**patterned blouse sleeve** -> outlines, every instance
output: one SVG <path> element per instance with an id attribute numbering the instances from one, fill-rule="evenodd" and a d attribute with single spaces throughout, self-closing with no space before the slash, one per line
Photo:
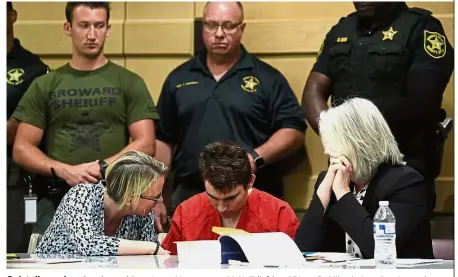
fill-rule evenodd
<path id="1" fill-rule="evenodd" d="M 156 242 L 158 241 L 158 237 L 156 231 L 155 233 L 154 224 L 155 217 L 154 216 L 154 212 L 151 210 L 147 217 L 142 217 L 141 221 L 143 221 L 141 225 L 142 227 L 140 233 L 140 238 L 138 238 L 142 241 L 149 241 Z"/>
<path id="2" fill-rule="evenodd" d="M 96 187 L 82 185 L 84 186 L 79 186 L 79 189 L 74 188 L 66 196 L 66 205 L 72 209 L 66 209 L 68 214 L 64 217 L 68 225 L 70 233 L 69 239 L 72 240 L 76 247 L 75 252 L 78 254 L 85 256 L 109 256 L 116 255 L 118 250 L 120 240 L 118 238 L 106 236 L 97 229 L 94 223 L 98 216 L 99 211 L 97 211 L 97 202 L 94 198 L 95 191 L 91 189 Z"/>

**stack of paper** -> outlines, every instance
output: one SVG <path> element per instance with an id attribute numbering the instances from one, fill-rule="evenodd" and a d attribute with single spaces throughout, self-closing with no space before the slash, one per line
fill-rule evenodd
<path id="1" fill-rule="evenodd" d="M 191 265 L 195 266 L 204 264 L 206 268 L 213 265 L 228 264 L 230 259 L 234 265 L 246 265 L 258 267 L 290 267 L 301 268 L 306 262 L 301 252 L 295 243 L 289 236 L 282 232 L 262 233 L 249 233 L 243 230 L 229 228 L 213 227 L 212 231 L 220 235 L 218 241 L 198 241 L 176 242 L 177 246 L 178 258 L 180 266 L 185 264 L 186 266 Z"/>
<path id="2" fill-rule="evenodd" d="M 269 233 L 252 233 L 248 235 L 244 234 L 240 235 L 222 236 L 219 240 L 222 246 L 222 262 L 227 264 L 227 260 L 237 260 L 241 262 L 247 262 L 252 265 L 258 267 L 286 267 L 301 268 L 304 264 L 306 262 L 301 252 L 293 240 L 289 236 L 282 232 L 273 232 Z M 239 254 L 233 255 L 227 252 L 240 250 Z"/>

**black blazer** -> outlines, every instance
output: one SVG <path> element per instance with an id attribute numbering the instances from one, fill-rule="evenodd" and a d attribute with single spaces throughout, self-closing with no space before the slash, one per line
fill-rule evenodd
<path id="1" fill-rule="evenodd" d="M 398 258 L 434 258 L 433 254 L 430 223 L 431 213 L 427 211 L 426 188 L 422 175 L 409 166 L 402 166 L 381 165 L 377 173 L 368 186 L 362 205 L 356 199 L 351 193 L 347 193 L 338 202 L 333 192 L 326 212 L 315 192 L 325 176 L 326 172 L 321 172 L 318 177 L 315 186 L 314 194 L 310 205 L 300 224 L 296 234 L 295 241 L 301 251 L 340 252 L 346 252 L 345 239 L 345 230 L 359 247 L 364 258 L 374 258 L 373 218 L 379 206 L 378 201 L 390 201 L 389 206 L 396 218 L 396 242 Z M 352 192 L 354 185 L 350 185 Z"/>

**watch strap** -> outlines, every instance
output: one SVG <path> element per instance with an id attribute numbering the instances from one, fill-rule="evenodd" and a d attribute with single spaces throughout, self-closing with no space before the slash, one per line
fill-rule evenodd
<path id="1" fill-rule="evenodd" d="M 154 253 L 153 251 L 153 255 L 157 255 L 160 245 L 159 241 L 156 242 L 156 247 Z"/>
<path id="2" fill-rule="evenodd" d="M 251 157 L 252 156 L 254 163 L 256 167 L 256 170 L 258 170 L 264 166 L 265 165 L 263 157 L 260 155 L 254 150 L 250 152 Z"/>
<path id="3" fill-rule="evenodd" d="M 106 179 L 105 173 L 108 166 L 108 164 L 102 159 L 98 161 L 100 168 L 100 172 L 102 180 Z"/>
<path id="4" fill-rule="evenodd" d="M 253 160 L 254 160 L 259 157 L 259 155 L 254 149 L 250 152 L 248 153 L 252 156 Z"/>

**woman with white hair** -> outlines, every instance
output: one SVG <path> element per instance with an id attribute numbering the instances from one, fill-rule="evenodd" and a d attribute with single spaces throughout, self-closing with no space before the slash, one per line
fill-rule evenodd
<path id="1" fill-rule="evenodd" d="M 374 258 L 373 219 L 381 201 L 389 201 L 389 206 L 396 218 L 396 245 L 398 258 L 433 258 L 430 223 L 427 209 L 426 186 L 421 174 L 405 164 L 394 137 L 381 113 L 372 102 L 358 97 L 345 102 L 339 106 L 323 111 L 320 115 L 319 128 L 324 150 L 330 161 L 328 170 L 319 174 L 311 203 L 299 226 L 295 239 L 298 246 L 302 251 L 345 252 L 361 258 Z"/>
<path id="2" fill-rule="evenodd" d="M 169 252 L 161 248 L 154 229 L 154 215 L 152 210 L 157 203 L 162 202 L 162 190 L 167 167 L 162 163 L 142 152 L 129 150 L 107 167 L 106 174 L 106 180 L 97 184 L 86 183 L 74 186 L 63 198 L 51 223 L 41 239 L 36 251 L 37 254 L 76 254 L 86 256 L 102 256 L 146 254 L 169 254 Z"/>

